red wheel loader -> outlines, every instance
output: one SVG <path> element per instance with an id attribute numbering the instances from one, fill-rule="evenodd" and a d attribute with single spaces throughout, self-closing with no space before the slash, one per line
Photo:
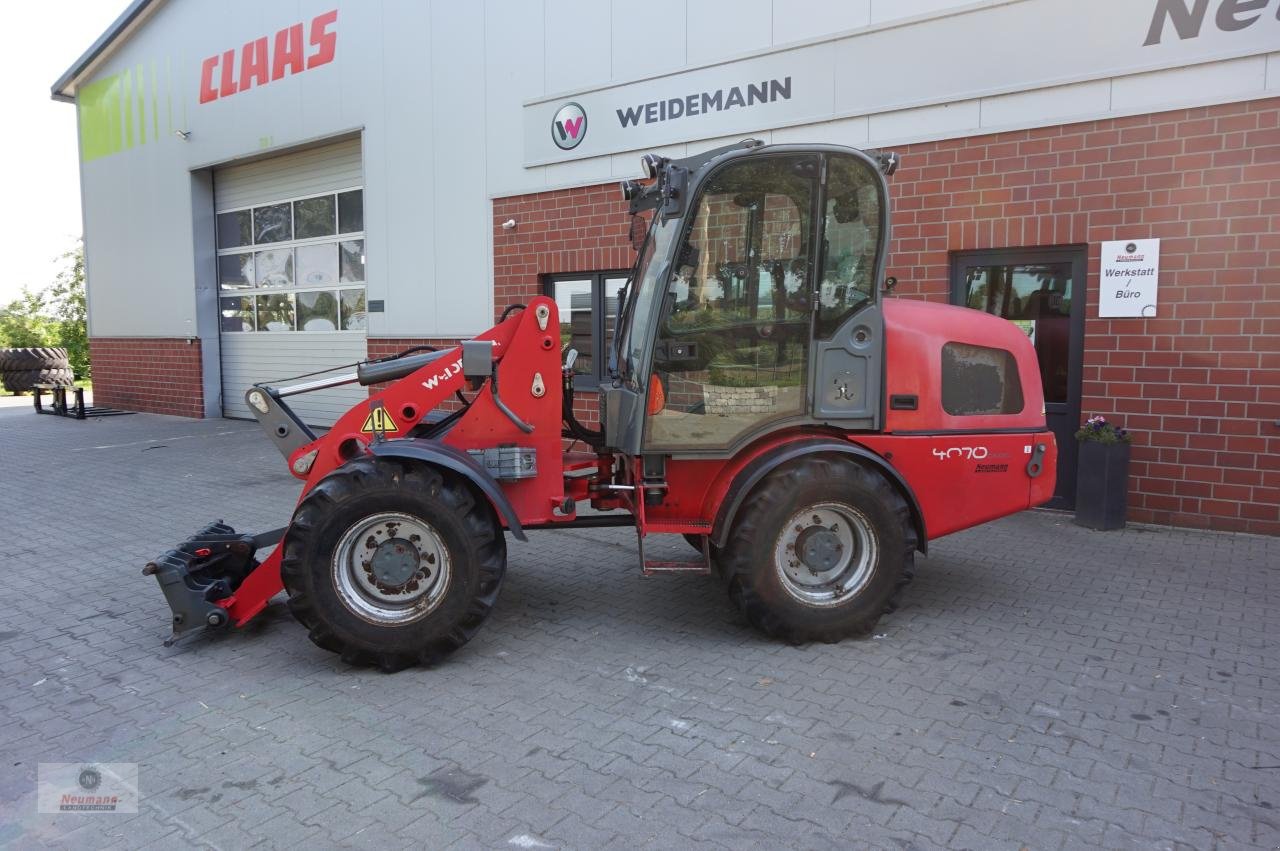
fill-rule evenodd
<path id="1" fill-rule="evenodd" d="M 506 570 L 507 536 L 525 542 L 528 530 L 634 527 L 645 574 L 687 570 L 717 574 L 748 622 L 789 642 L 833 641 L 871 631 L 929 540 L 1046 502 L 1053 495 L 1057 447 L 1046 425 L 1037 358 L 1026 336 L 1009 321 L 968 309 L 884 297 L 889 224 L 888 178 L 899 163 L 896 154 L 825 145 L 764 145 L 752 140 L 685 159 L 643 156 L 644 180 L 624 182 L 637 258 L 619 305 L 607 358 L 597 430 L 574 416 L 575 359 L 553 298 L 510 307 L 496 327 L 457 346 L 360 363 L 354 372 L 291 386 L 253 386 L 247 404 L 304 485 L 288 528 L 260 535 L 241 534 L 217 522 L 148 564 L 172 608 L 174 638 L 194 629 L 246 624 L 281 590 L 314 642 L 352 662 L 393 670 L 434 661 L 469 641 L 496 603 Z M 295 394 L 355 381 L 376 389 L 319 436 L 287 404 Z M 687 564 L 646 560 L 644 543 L 653 534 L 682 534 L 696 548 Z"/>

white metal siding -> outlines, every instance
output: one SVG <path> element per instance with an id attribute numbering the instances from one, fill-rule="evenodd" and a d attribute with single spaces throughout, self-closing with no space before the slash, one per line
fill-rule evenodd
<path id="1" fill-rule="evenodd" d="M 352 363 L 367 358 L 367 345 L 364 335 L 347 332 L 280 332 L 222 334 L 223 415 L 230 417 L 253 418 L 244 401 L 244 394 L 254 383 L 273 383 L 282 378 Z M 303 421 L 311 425 L 328 426 L 355 404 L 367 398 L 367 389 L 358 385 L 357 384 L 290 397 L 287 401 Z"/>
<path id="2" fill-rule="evenodd" d="M 252 414 L 243 400 L 249 386 L 352 363 L 367 358 L 367 336 L 362 332 L 300 332 L 225 332 L 220 337 L 223 409 L 223 416 L 251 418 Z M 364 185 L 360 139 L 354 138 L 329 145 L 217 170 L 214 175 L 215 208 L 220 212 Z M 300 395 L 287 400 L 303 421 L 311 425 L 328 426 L 353 405 L 367 398 L 367 391 L 358 384 Z"/>
<path id="3" fill-rule="evenodd" d="M 219 212 L 363 185 L 360 138 L 352 138 L 333 144 L 217 170 L 214 175 L 215 205 Z"/>

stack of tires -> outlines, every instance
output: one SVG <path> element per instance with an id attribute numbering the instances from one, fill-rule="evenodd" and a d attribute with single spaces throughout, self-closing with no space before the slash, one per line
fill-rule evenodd
<path id="1" fill-rule="evenodd" d="M 74 378 L 66 348 L 38 347 L 0 349 L 0 381 L 7 392 L 17 394 L 32 390 L 36 384 L 71 384 Z"/>

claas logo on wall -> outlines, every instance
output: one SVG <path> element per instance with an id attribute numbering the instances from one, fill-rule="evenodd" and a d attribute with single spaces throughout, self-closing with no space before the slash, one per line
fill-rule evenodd
<path id="1" fill-rule="evenodd" d="M 231 49 L 207 58 L 202 63 L 198 102 L 202 104 L 278 80 L 285 76 L 300 73 L 329 63 L 335 58 L 337 35 L 335 28 L 339 11 L 335 9 L 315 17 L 308 24 L 298 23 L 280 30 L 272 37 L 264 36 L 245 43 L 239 50 Z"/>

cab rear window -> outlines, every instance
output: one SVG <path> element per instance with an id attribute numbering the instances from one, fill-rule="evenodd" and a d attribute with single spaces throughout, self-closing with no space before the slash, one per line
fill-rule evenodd
<path id="1" fill-rule="evenodd" d="M 1023 411 L 1024 403 L 1016 360 L 1008 350 L 951 342 L 942 347 L 942 405 L 947 414 L 959 416 L 1014 414 Z"/>

